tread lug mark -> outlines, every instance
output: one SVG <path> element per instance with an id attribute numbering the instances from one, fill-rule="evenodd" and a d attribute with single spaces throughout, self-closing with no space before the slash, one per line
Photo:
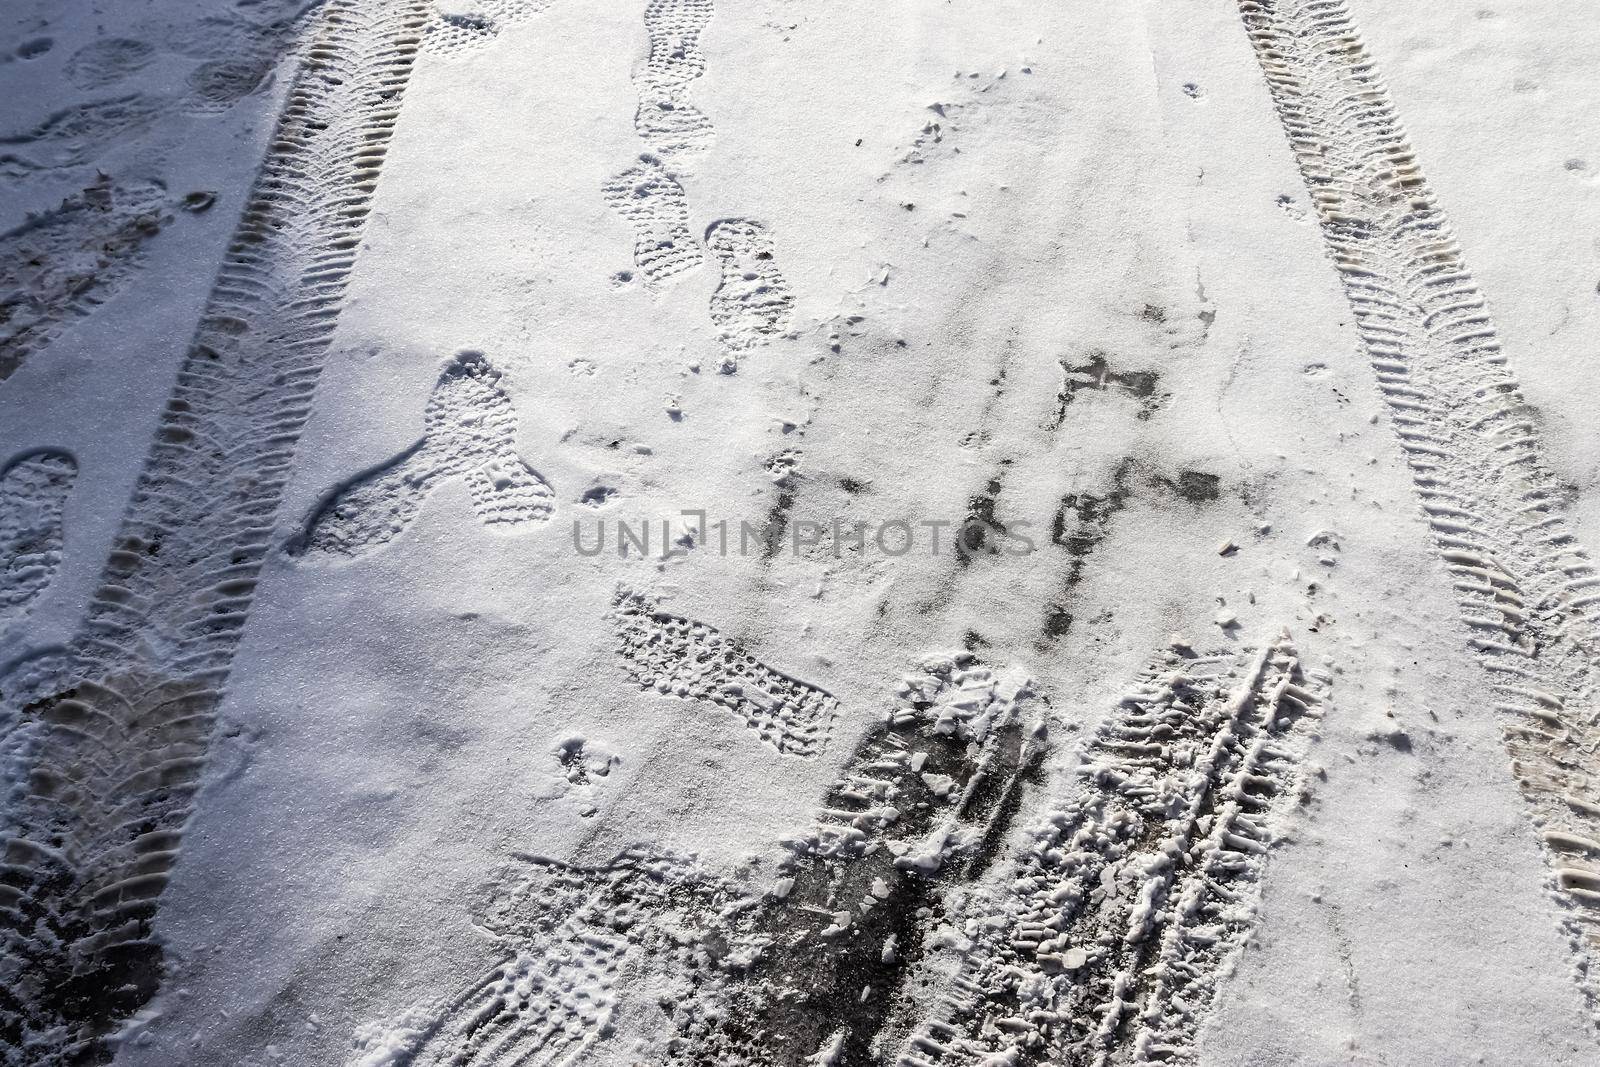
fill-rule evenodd
<path id="1" fill-rule="evenodd" d="M 33 353 L 49 344 L 74 319 L 87 315 L 119 291 L 140 266 L 145 243 L 171 221 L 165 191 L 158 185 L 140 183 L 117 186 L 103 175 L 81 193 L 68 197 L 57 208 L 30 219 L 0 237 L 0 382 L 15 372 Z"/>
<path id="2" fill-rule="evenodd" d="M 683 699 L 710 701 L 725 707 L 781 753 L 812 759 L 823 748 L 838 710 L 838 700 L 824 690 L 761 663 L 710 625 L 661 611 L 652 600 L 639 593 L 619 589 L 613 608 L 619 655 L 627 672 L 645 690 Z"/>
<path id="3" fill-rule="evenodd" d="M 131 77 L 157 57 L 157 50 L 153 44 L 138 39 L 120 37 L 116 38 L 102 38 L 78 48 L 68 59 L 64 70 L 68 78 L 78 88 L 88 90 L 103 88 Z"/>
<path id="4" fill-rule="evenodd" d="M 644 16 L 649 45 L 647 61 L 635 76 L 640 101 L 635 120 L 637 134 L 662 158 L 676 165 L 706 150 L 714 138 L 714 128 L 708 118 L 684 98 L 689 83 L 703 75 L 706 63 L 698 40 L 713 16 L 712 0 L 648 0 Z"/>
<path id="5" fill-rule="evenodd" d="M 477 0 L 470 11 L 446 11 L 435 4 L 423 38 L 422 51 L 431 55 L 450 56 L 472 52 L 494 40 L 501 31 L 531 19 L 549 8 L 552 0 Z"/>
<path id="6" fill-rule="evenodd" d="M 1278 821 L 1296 793 L 1303 742 L 1297 727 L 1319 704 L 1286 638 L 1257 654 L 1199 656 L 1179 645 L 1157 659 L 1081 752 L 1080 786 L 1068 801 L 1044 815 L 996 888 L 966 905 L 967 929 L 980 931 L 969 948 L 952 950 L 959 966 L 935 1008 L 905 1043 L 897 1062 L 903 1067 L 982 1063 L 1090 1065 L 1194 1062 L 1194 1039 L 1217 986 L 1254 926 L 1256 890 Z"/>
<path id="7" fill-rule="evenodd" d="M 735 353 L 749 351 L 785 334 L 795 303 L 787 283 L 775 264 L 772 239 L 762 223 L 747 219 L 723 219 L 712 224 L 706 232 L 706 243 L 720 263 L 721 279 L 710 300 L 710 314 L 723 344 Z"/>
<path id="8" fill-rule="evenodd" d="M 174 94 L 133 93 L 77 103 L 61 109 L 28 130 L 0 137 L 0 179 L 20 178 L 37 172 L 94 165 L 104 151 L 116 142 L 136 136 L 176 109 L 199 115 L 222 113 L 271 79 L 283 54 L 313 19 L 315 5 L 292 0 L 239 6 L 258 10 L 259 19 L 239 13 L 201 17 L 154 18 L 143 21 L 135 31 L 144 39 L 107 37 L 76 50 L 63 65 L 67 78 L 80 89 L 91 91 L 109 88 L 132 77 L 164 52 L 204 61 L 191 72 L 185 92 Z"/>
<path id="9" fill-rule="evenodd" d="M 1088 354 L 1084 362 L 1074 363 L 1067 357 L 1059 358 L 1064 382 L 1058 393 L 1056 410 L 1047 428 L 1058 431 L 1065 422 L 1068 408 L 1079 392 L 1086 391 L 1121 394 L 1138 402 L 1137 419 L 1147 422 L 1170 398 L 1170 394 L 1158 392 L 1161 376 L 1157 371 L 1127 369 L 1111 363 L 1105 353 L 1097 350 Z"/>
<path id="10" fill-rule="evenodd" d="M 635 233 L 634 263 L 650 285 L 657 285 L 704 262 L 704 252 L 689 230 L 688 202 L 678 176 L 685 165 L 714 141 L 714 126 L 707 117 L 685 99 L 689 84 L 703 75 L 706 63 L 699 39 L 715 12 L 711 0 L 648 0 L 644 16 L 649 48 L 645 64 L 634 74 L 639 101 L 635 116 L 635 130 L 653 154 L 640 155 L 638 163 L 607 181 L 602 189 L 607 202 L 633 225 Z M 720 281 L 710 301 L 709 314 L 727 351 L 722 361 L 723 372 L 734 372 L 738 356 L 784 335 L 793 312 L 794 298 L 773 259 L 773 244 L 764 224 L 750 219 L 732 218 L 713 222 L 705 234 L 705 243 L 720 263 Z"/>
<path id="11" fill-rule="evenodd" d="M 279 122 L 177 379 L 85 620 L 68 648 L 15 664 L 0 680 L 0 751 L 8 784 L 0 841 L 0 1060 L 38 1067 L 81 1067 L 109 1062 L 116 1048 L 109 1036 L 157 990 L 163 969 L 154 918 L 203 774 L 212 730 L 300 435 L 305 424 L 420 38 L 426 10 L 423 1 L 328 0 L 316 12 Z"/>
<path id="12" fill-rule="evenodd" d="M 455 477 L 466 478 L 477 517 L 491 529 L 515 533 L 549 518 L 553 510 L 553 492 L 541 476 L 524 462 L 515 449 L 517 417 L 499 373 L 480 352 L 463 351 L 445 367 L 427 404 L 424 438 L 387 463 L 333 491 L 315 511 L 301 538 L 289 548 L 295 554 L 317 552 L 356 557 L 392 540 L 411 525 L 429 492 Z"/>
<path id="13" fill-rule="evenodd" d="M 399 1025 L 363 1028 L 349 1067 L 488 1067 L 569 1063 L 609 1034 L 619 976 L 642 977 L 664 994 L 658 1000 L 676 1032 L 665 1053 L 669 1063 L 799 1067 L 830 1042 L 856 1055 L 867 1047 L 903 1000 L 899 988 L 921 954 L 922 934 L 940 905 L 936 892 L 943 884 L 971 881 L 988 866 L 1018 807 L 1022 782 L 1040 755 L 1021 721 L 1032 697 L 1025 676 L 996 674 L 964 653 L 929 658 L 902 683 L 895 704 L 856 749 L 811 830 L 787 844 L 778 879 L 764 888 L 703 869 L 693 858 L 633 848 L 596 867 L 523 855 L 529 872 L 481 918 L 502 949 L 500 962 L 460 995 L 408 1014 Z M 861 998 L 862 982 L 876 983 L 876 997 Z"/>
<path id="14" fill-rule="evenodd" d="M 947 914 L 947 891 L 968 884 L 987 869 L 1019 808 L 1023 783 L 1042 753 L 1024 719 L 1033 699 L 1025 674 L 998 674 L 967 653 L 925 658 L 918 672 L 905 676 L 892 709 L 870 730 L 827 795 L 815 829 L 786 844 L 790 853 L 775 884 L 721 933 L 732 951 L 700 968 L 696 995 L 680 1002 L 673 1018 L 680 1035 L 668 1062 L 703 1067 L 801 1067 L 815 1063 L 862 1064 L 881 1062 L 875 1050 L 908 1025 L 927 940 Z"/>
<path id="15" fill-rule="evenodd" d="M 0 631 L 24 616 L 50 583 L 59 567 L 64 540 L 63 511 L 77 474 L 77 464 L 69 454 L 51 449 L 40 449 L 16 458 L 0 474 Z"/>
<path id="16" fill-rule="evenodd" d="M 135 93 L 76 104 L 55 112 L 27 131 L 0 136 L 0 178 L 16 178 L 35 172 L 81 166 L 94 161 L 109 144 L 147 129 L 166 111 L 169 102 L 163 98 Z"/>
<path id="17" fill-rule="evenodd" d="M 714 127 L 707 116 L 696 107 L 680 99 L 674 94 L 642 86 L 635 118 L 635 128 L 642 140 L 662 159 L 679 166 L 690 157 L 707 151 L 714 139 Z"/>
<path id="18" fill-rule="evenodd" d="M 608 204 L 631 224 L 635 232 L 634 264 L 650 285 L 658 285 L 703 263 L 705 255 L 689 229 L 687 200 L 678 178 L 678 167 L 711 144 L 714 129 L 706 116 L 683 98 L 689 83 L 703 74 L 706 62 L 698 39 L 713 14 L 711 0 L 649 0 L 643 15 L 650 48 L 644 65 L 634 76 L 639 99 L 634 129 L 654 154 L 641 154 L 637 164 L 608 180 L 601 189 Z"/>
<path id="19" fill-rule="evenodd" d="M 483 920 L 503 955 L 487 973 L 456 996 L 409 1013 L 398 1025 L 365 1027 L 357 1036 L 349 1067 L 553 1067 L 578 1062 L 583 1053 L 608 1036 L 616 1003 L 614 982 L 630 959 L 670 973 L 688 974 L 702 961 L 718 911 L 732 899 L 730 885 L 704 871 L 690 858 L 632 848 L 599 866 L 582 866 L 524 854 L 517 859 L 524 868 L 517 888 L 491 905 Z M 642 961 L 639 948 L 649 944 Z"/>
<path id="20" fill-rule="evenodd" d="M 642 155 L 636 165 L 610 179 L 602 190 L 608 204 L 631 224 L 635 232 L 634 263 L 649 283 L 659 284 L 702 263 L 704 256 L 688 227 L 688 205 L 682 186 L 654 156 Z"/>
<path id="21" fill-rule="evenodd" d="M 221 114 L 262 87 L 269 79 L 279 60 L 275 50 L 265 50 L 252 54 L 203 62 L 191 72 L 187 80 L 189 91 L 182 105 L 189 113 L 199 115 Z"/>
<path id="22" fill-rule="evenodd" d="M 1600 663 L 1600 577 L 1566 523 L 1560 485 L 1545 465 L 1534 419 L 1506 362 L 1484 297 L 1467 268 L 1451 227 L 1421 169 L 1382 77 L 1343 0 L 1238 0 L 1242 20 L 1310 195 L 1330 259 L 1337 270 L 1407 461 L 1435 548 L 1454 587 L 1469 647 L 1489 674 L 1512 771 L 1540 833 L 1551 868 L 1549 884 L 1576 957 L 1578 983 L 1593 1016 L 1600 1018 L 1600 852 L 1600 730 L 1593 711 Z"/>

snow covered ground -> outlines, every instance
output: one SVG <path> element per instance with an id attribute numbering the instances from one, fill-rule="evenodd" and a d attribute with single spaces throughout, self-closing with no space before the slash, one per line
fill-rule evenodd
<path id="1" fill-rule="evenodd" d="M 1600 960 L 1600 582 L 1580 546 L 1600 541 L 1593 342 L 1600 330 L 1600 151 L 1593 133 L 1600 26 L 1580 5 L 1531 0 L 1493 10 L 1332 0 L 1148 0 L 1127 4 L 497 0 L 13 0 L 0 15 L 0 970 L 0 1063 L 379 1067 L 589 1064 L 1593 1064 Z"/>

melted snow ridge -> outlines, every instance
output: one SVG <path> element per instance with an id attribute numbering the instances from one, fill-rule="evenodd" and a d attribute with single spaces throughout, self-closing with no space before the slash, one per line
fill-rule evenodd
<path id="1" fill-rule="evenodd" d="M 996 889 L 967 907 L 969 943 L 952 950 L 959 963 L 937 1005 L 901 1049 L 901 1067 L 989 1063 L 1092 1065 L 1194 1062 L 1197 1029 L 1235 955 L 1255 926 L 1257 890 L 1278 821 L 1295 793 L 1303 745 L 1301 723 L 1319 704 L 1286 637 L 1260 651 L 1200 657 L 1179 644 L 1157 657 L 1081 751 L 1076 790 L 1035 824 Z"/>

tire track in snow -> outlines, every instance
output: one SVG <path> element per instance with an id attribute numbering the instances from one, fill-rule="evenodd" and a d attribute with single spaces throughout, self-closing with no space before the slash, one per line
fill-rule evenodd
<path id="1" fill-rule="evenodd" d="M 1178 644 L 1157 659 L 1083 749 L 1076 794 L 1042 819 L 992 895 L 967 906 L 969 945 L 952 950 L 959 963 L 937 1003 L 903 1047 L 896 1062 L 903 1067 L 986 1063 L 1086 1065 L 1195 1062 L 1195 1035 L 1232 958 L 1254 928 L 1256 895 L 1277 821 L 1295 793 L 1303 743 L 1295 727 L 1319 702 L 1308 688 L 1286 637 L 1258 653 L 1200 656 Z"/>
<path id="2" fill-rule="evenodd" d="M 194 59 L 180 92 L 162 92 L 147 84 L 139 90 L 72 102 L 27 128 L 0 134 L 0 185 L 46 175 L 69 180 L 76 171 L 83 190 L 0 236 L 0 382 L 83 317 L 130 285 L 143 269 L 149 244 L 174 219 L 171 208 L 199 214 L 211 208 L 216 193 L 197 190 L 181 198 L 171 197 L 158 181 L 114 181 L 101 170 L 118 171 L 120 164 L 102 157 L 120 147 L 154 147 L 187 127 L 184 117 L 221 115 L 271 85 L 294 43 L 303 38 L 318 0 L 262 0 L 238 6 L 245 10 L 196 18 L 197 11 L 171 10 L 171 17 L 142 20 L 124 28 L 140 37 L 100 37 L 75 50 L 62 66 L 68 82 L 87 93 L 120 88 L 153 63 L 170 64 Z"/>
<path id="3" fill-rule="evenodd" d="M 3 679 L 5 773 L 11 786 L 0 841 L 0 1060 L 48 1067 L 106 1062 L 114 1050 L 105 1038 L 154 994 L 161 980 L 162 952 L 152 928 L 203 771 L 217 710 L 251 602 L 297 442 L 306 420 L 427 14 L 423 1 L 330 0 L 319 13 L 271 144 L 175 385 L 83 626 L 68 650 L 13 666 Z"/>
<path id="4" fill-rule="evenodd" d="M 709 871 L 691 858 L 633 848 L 596 867 L 537 857 L 483 919 L 504 953 L 483 979 L 388 1026 L 363 1028 L 350 1067 L 566 1063 L 606 1037 L 624 984 L 656 990 L 673 1035 L 659 1055 L 667 1064 L 760 1067 L 897 1062 L 903 1065 L 1193 1063 L 1195 1037 L 1220 981 L 1255 924 L 1256 891 L 1279 820 L 1296 794 L 1306 720 L 1318 705 L 1286 637 L 1259 652 L 1201 656 L 1178 644 L 1158 658 L 1084 749 L 1075 793 L 1047 814 L 1012 856 L 1004 851 L 1042 747 L 1028 719 L 1034 697 L 1024 675 L 993 672 L 968 654 L 930 658 L 904 680 L 885 718 L 867 733 L 824 798 L 813 828 L 788 841 L 775 871 L 759 862 L 730 876 Z"/>
<path id="5" fill-rule="evenodd" d="M 1600 646 L 1600 578 L 1564 520 L 1560 487 L 1543 462 L 1534 417 L 1506 364 L 1489 312 L 1409 142 L 1383 80 L 1342 0 L 1239 0 L 1240 13 L 1306 184 L 1408 463 L 1433 542 L 1454 587 L 1470 647 L 1491 678 L 1512 769 L 1551 863 L 1551 888 L 1575 951 L 1577 977 L 1593 1016 L 1600 1012 L 1600 728 L 1594 701 Z"/>

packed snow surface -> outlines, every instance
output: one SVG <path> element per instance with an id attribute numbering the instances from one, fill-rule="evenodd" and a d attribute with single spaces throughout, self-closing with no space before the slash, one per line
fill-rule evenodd
<path id="1" fill-rule="evenodd" d="M 1583 546 L 1600 543 L 1600 240 L 1600 25 L 1583 4 L 1381 5 L 1369 0 L 1134 0 L 1127 4 L 726 0 L 10 0 L 0 22 L 0 1067 L 362 1067 L 1517 1064 L 1600 1062 L 1600 578 Z"/>

